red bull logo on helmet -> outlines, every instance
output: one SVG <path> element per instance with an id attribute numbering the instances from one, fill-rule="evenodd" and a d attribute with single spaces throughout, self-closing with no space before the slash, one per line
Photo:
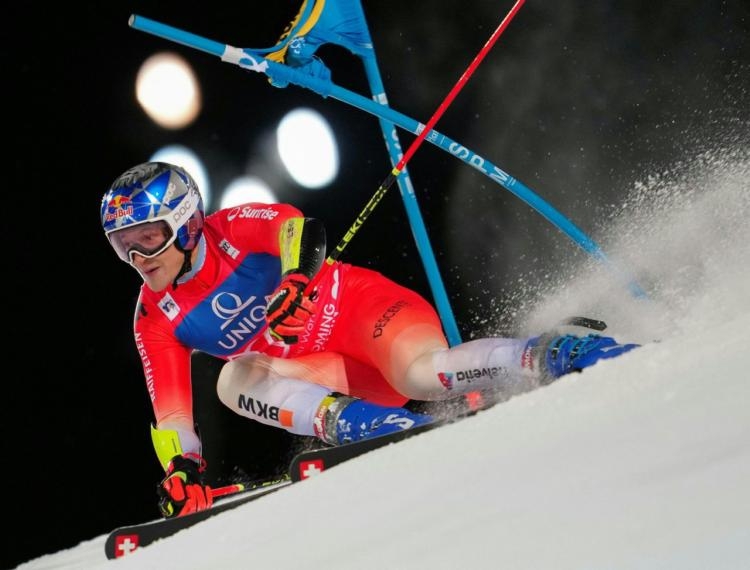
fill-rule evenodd
<path id="1" fill-rule="evenodd" d="M 105 215 L 105 221 L 109 222 L 126 216 L 133 216 L 133 207 L 131 203 L 131 199 L 129 197 L 118 195 L 108 202 Z"/>

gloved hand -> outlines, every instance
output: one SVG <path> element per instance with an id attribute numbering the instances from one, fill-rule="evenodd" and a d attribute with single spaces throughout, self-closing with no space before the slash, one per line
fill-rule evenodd
<path id="1" fill-rule="evenodd" d="M 166 476 L 162 481 L 157 489 L 159 497 L 159 509 L 165 518 L 177 517 L 207 509 L 213 504 L 212 488 L 203 483 L 202 473 L 205 469 L 205 460 L 199 457 L 177 455 L 170 461 Z"/>
<path id="2" fill-rule="evenodd" d="M 280 284 L 273 294 L 266 308 L 266 319 L 272 336 L 289 344 L 296 343 L 304 330 L 306 322 L 315 311 L 315 306 L 311 299 L 303 294 L 310 280 L 302 274 L 289 274 Z"/>

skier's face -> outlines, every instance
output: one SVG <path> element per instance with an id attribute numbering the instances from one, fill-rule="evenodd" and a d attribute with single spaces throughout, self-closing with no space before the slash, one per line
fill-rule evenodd
<path id="1" fill-rule="evenodd" d="M 159 292 L 165 289 L 174 281 L 182 267 L 184 260 L 184 254 L 173 244 L 160 254 L 154 257 L 147 258 L 135 252 L 132 254 L 132 264 L 139 273 L 147 286 L 155 292 Z"/>

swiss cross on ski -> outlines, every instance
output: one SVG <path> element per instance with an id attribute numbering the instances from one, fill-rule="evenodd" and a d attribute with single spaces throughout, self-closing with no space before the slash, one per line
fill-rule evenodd
<path id="1" fill-rule="evenodd" d="M 139 545 L 139 534 L 128 534 L 128 535 L 117 536 L 115 543 L 115 557 L 120 557 L 128 555 L 137 549 Z"/>
<path id="2" fill-rule="evenodd" d="M 301 462 L 299 466 L 299 479 L 306 479 L 314 476 L 322 472 L 326 468 L 322 459 L 313 459 L 315 460 Z"/>

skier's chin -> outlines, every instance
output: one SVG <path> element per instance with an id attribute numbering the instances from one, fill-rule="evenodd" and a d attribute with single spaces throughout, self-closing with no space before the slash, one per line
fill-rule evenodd
<path id="1" fill-rule="evenodd" d="M 146 285 L 153 291 L 158 293 L 166 289 L 171 281 L 163 267 L 155 267 L 145 271 L 141 270 L 140 273 Z"/>

